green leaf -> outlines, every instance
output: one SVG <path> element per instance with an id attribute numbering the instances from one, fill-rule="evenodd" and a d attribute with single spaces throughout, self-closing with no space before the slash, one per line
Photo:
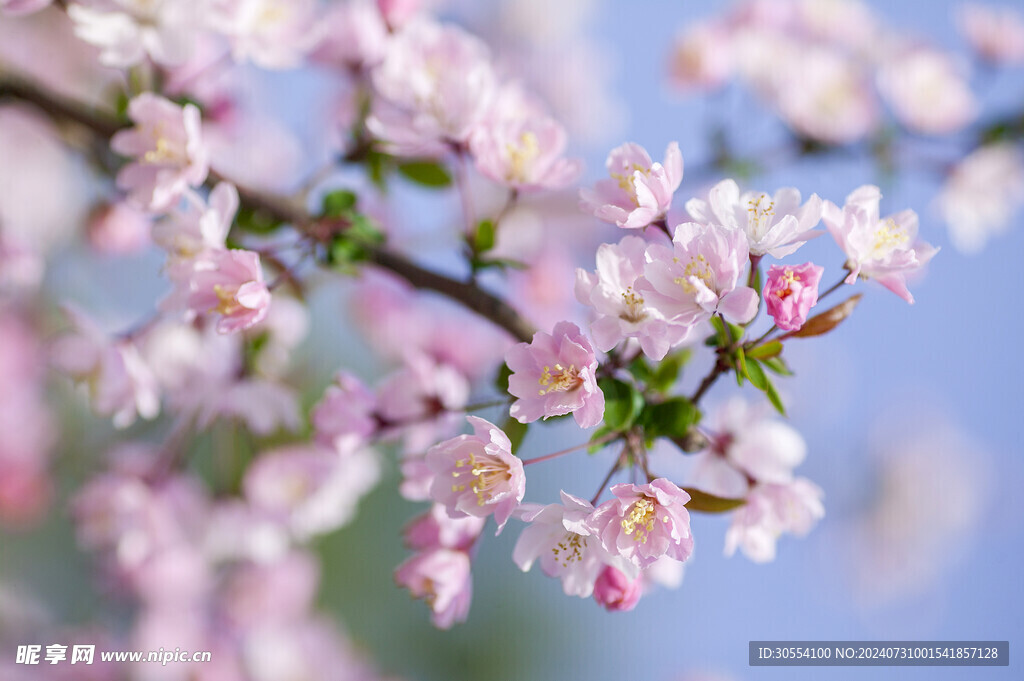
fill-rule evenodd
<path id="1" fill-rule="evenodd" d="M 675 396 L 663 402 L 645 406 L 638 420 L 643 425 L 646 436 L 653 438 L 659 437 L 678 438 L 685 437 L 691 427 L 700 421 L 701 413 L 688 398 L 680 396 Z"/>
<path id="2" fill-rule="evenodd" d="M 743 378 L 747 376 L 747 371 L 745 353 L 742 347 L 737 347 L 735 355 L 735 374 L 738 387 L 743 385 Z"/>
<path id="3" fill-rule="evenodd" d="M 742 506 L 746 503 L 746 499 L 742 498 L 730 498 L 722 497 L 704 492 L 693 488 L 684 487 L 682 489 L 690 495 L 691 499 L 685 506 L 690 511 L 710 513 L 722 513 L 730 511 Z"/>
<path id="4" fill-rule="evenodd" d="M 724 322 L 720 316 L 716 315 L 711 317 L 710 321 L 714 329 L 715 329 L 719 347 L 726 347 L 731 345 L 732 341 L 726 328 Z"/>
<path id="5" fill-rule="evenodd" d="M 388 174 L 393 170 L 394 164 L 394 158 L 377 150 L 372 150 L 366 153 L 365 163 L 369 177 L 376 187 L 382 191 L 386 190 L 386 182 Z"/>
<path id="6" fill-rule="evenodd" d="M 490 250 L 494 247 L 496 235 L 494 222 L 489 219 L 484 219 L 478 224 L 475 236 L 473 241 L 473 245 L 475 252 L 482 253 Z"/>
<path id="7" fill-rule="evenodd" d="M 284 222 L 265 211 L 243 206 L 236 212 L 235 223 L 239 229 L 246 232 L 260 234 L 267 234 L 274 231 L 283 225 Z"/>
<path id="8" fill-rule="evenodd" d="M 622 381 L 612 378 L 601 378 L 598 384 L 605 396 L 605 405 L 604 422 L 614 430 L 626 430 L 633 424 L 643 408 L 644 398 L 634 387 Z"/>
<path id="9" fill-rule="evenodd" d="M 755 347 L 748 349 L 746 352 L 747 357 L 759 360 L 764 360 L 770 358 L 776 357 L 781 354 L 783 347 L 782 343 L 777 340 L 773 340 Z"/>
<path id="10" fill-rule="evenodd" d="M 754 386 L 763 391 L 767 390 L 769 382 L 763 370 L 757 360 L 751 359 L 745 363 L 744 371 L 746 376 Z"/>
<path id="11" fill-rule="evenodd" d="M 475 268 L 480 269 L 491 268 L 524 270 L 529 269 L 529 265 L 521 261 L 505 258 L 495 258 L 493 259 L 481 259 L 475 261 Z"/>
<path id="12" fill-rule="evenodd" d="M 639 354 L 626 368 L 640 383 L 648 384 L 654 375 L 654 373 L 643 354 Z"/>
<path id="13" fill-rule="evenodd" d="M 452 178 L 449 172 L 441 165 L 433 161 L 410 161 L 399 164 L 398 169 L 399 173 L 414 183 L 431 188 L 443 188 L 451 185 Z"/>
<path id="14" fill-rule="evenodd" d="M 771 357 L 766 359 L 762 360 L 762 364 L 771 371 L 779 375 L 788 376 L 792 376 L 793 372 L 789 368 L 785 361 L 780 357 Z"/>
<path id="15" fill-rule="evenodd" d="M 729 330 L 733 341 L 741 339 L 744 336 L 745 330 L 743 327 L 729 322 L 725 322 Z"/>
<path id="16" fill-rule="evenodd" d="M 502 425 L 502 429 L 509 438 L 511 442 L 511 451 L 514 455 L 518 450 L 520 445 L 525 437 L 529 427 L 528 424 L 521 423 L 513 417 L 509 416 Z"/>
<path id="17" fill-rule="evenodd" d="M 499 369 L 493 384 L 502 395 L 508 394 L 509 384 L 509 378 L 512 374 L 512 372 L 508 365 L 503 363 Z"/>
<path id="18" fill-rule="evenodd" d="M 363 244 L 371 246 L 377 246 L 383 244 L 386 240 L 383 233 L 372 219 L 362 214 L 351 214 L 349 227 L 344 232 L 346 236 Z"/>
<path id="19" fill-rule="evenodd" d="M 671 389 L 676 382 L 681 370 L 690 359 L 692 353 L 688 348 L 664 357 L 654 370 L 647 383 L 650 388 L 660 393 L 664 393 Z"/>
<path id="20" fill-rule="evenodd" d="M 592 444 L 588 446 L 587 450 L 589 454 L 594 454 L 610 444 L 610 442 L 597 442 L 598 440 L 615 431 L 616 430 L 606 423 L 598 427 L 590 439 L 591 442 L 596 442 L 596 444 Z"/>
<path id="21" fill-rule="evenodd" d="M 864 294 L 855 294 L 845 301 L 811 318 L 797 331 L 788 333 L 785 337 L 810 337 L 822 335 L 832 330 L 850 315 Z"/>
<path id="22" fill-rule="evenodd" d="M 357 200 L 357 195 L 348 190 L 340 189 L 329 192 L 323 197 L 322 204 L 322 215 L 326 217 L 336 218 L 341 217 L 347 213 L 355 207 Z"/>
<path id="23" fill-rule="evenodd" d="M 773 384 L 766 379 L 767 383 L 767 386 L 765 390 L 766 395 L 771 403 L 781 415 L 785 416 L 786 414 L 785 408 Z"/>

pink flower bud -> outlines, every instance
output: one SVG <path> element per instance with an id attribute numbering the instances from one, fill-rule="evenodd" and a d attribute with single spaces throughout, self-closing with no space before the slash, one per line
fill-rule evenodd
<path id="1" fill-rule="evenodd" d="M 619 570 L 611 566 L 606 566 L 596 580 L 593 593 L 595 600 L 607 610 L 615 612 L 632 610 L 637 603 L 642 593 L 642 578 L 638 578 L 631 580 Z"/>
<path id="2" fill-rule="evenodd" d="M 816 304 L 818 299 L 818 287 L 824 269 L 810 262 L 796 266 L 771 266 L 763 293 L 768 312 L 779 328 L 789 331 L 799 330 L 806 321 L 810 308 Z"/>

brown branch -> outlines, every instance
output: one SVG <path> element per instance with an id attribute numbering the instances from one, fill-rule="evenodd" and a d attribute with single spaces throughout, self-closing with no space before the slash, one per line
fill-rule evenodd
<path id="1" fill-rule="evenodd" d="M 377 266 L 391 271 L 404 279 L 417 288 L 434 291 L 450 298 L 509 332 L 518 341 L 531 341 L 534 331 L 533 327 L 502 299 L 472 283 L 463 282 L 424 268 L 401 255 L 384 248 L 370 250 L 370 261 Z M 75 123 L 104 138 L 112 137 L 116 132 L 129 126 L 111 113 L 88 107 L 41 88 L 10 73 L 4 73 L 0 78 L 0 102 L 7 100 L 19 101 L 31 104 L 58 121 Z M 241 202 L 246 207 L 263 211 L 305 233 L 315 236 L 317 220 L 299 203 L 286 197 L 276 196 L 239 186 L 238 190 Z M 218 173 L 211 171 L 208 182 L 229 181 Z"/>

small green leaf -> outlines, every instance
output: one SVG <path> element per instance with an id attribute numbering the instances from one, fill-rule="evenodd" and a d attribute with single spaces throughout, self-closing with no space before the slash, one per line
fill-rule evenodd
<path id="1" fill-rule="evenodd" d="M 743 327 L 729 322 L 725 322 L 729 330 L 733 341 L 741 339 L 744 336 L 745 330 Z"/>
<path id="2" fill-rule="evenodd" d="M 399 173 L 414 183 L 431 188 L 443 188 L 451 185 L 452 178 L 449 172 L 441 165 L 433 161 L 410 161 L 399 164 L 398 169 Z"/>
<path id="3" fill-rule="evenodd" d="M 611 443 L 608 442 L 596 442 L 616 430 L 606 423 L 604 423 L 597 428 L 590 440 L 593 443 L 597 443 L 588 446 L 587 450 L 590 455 L 596 453 Z"/>
<path id="4" fill-rule="evenodd" d="M 737 347 L 735 355 L 736 360 L 735 367 L 735 375 L 738 386 L 742 386 L 744 377 L 747 377 L 747 368 L 746 364 L 745 353 L 742 347 Z"/>
<path id="5" fill-rule="evenodd" d="M 716 315 L 711 317 L 710 321 L 714 329 L 715 329 L 719 347 L 726 347 L 731 345 L 732 341 L 726 328 L 724 322 L 720 316 Z"/>
<path id="6" fill-rule="evenodd" d="M 521 423 L 513 417 L 509 416 L 502 425 L 502 429 L 509 438 L 511 442 L 511 451 L 514 455 L 518 450 L 520 445 L 525 437 L 529 427 L 528 424 Z"/>
<path id="7" fill-rule="evenodd" d="M 688 398 L 680 396 L 675 396 L 663 402 L 645 406 L 638 420 L 643 426 L 647 436 L 653 438 L 659 437 L 682 438 L 686 436 L 690 428 L 700 421 L 701 413 Z"/>
<path id="8" fill-rule="evenodd" d="M 767 383 L 767 386 L 765 390 L 766 395 L 771 403 L 781 415 L 785 416 L 786 414 L 785 408 L 773 384 L 766 379 Z"/>
<path id="9" fill-rule="evenodd" d="M 496 235 L 494 222 L 488 219 L 484 219 L 478 224 L 473 243 L 474 250 L 478 253 L 482 253 L 490 250 L 494 247 Z"/>
<path id="10" fill-rule="evenodd" d="M 529 269 L 529 265 L 523 262 L 517 260 L 505 258 L 495 258 L 491 259 L 482 259 L 476 260 L 474 264 L 476 269 L 494 268 L 501 269 L 509 269 L 524 270 Z"/>
<path id="11" fill-rule="evenodd" d="M 810 337 L 822 335 L 832 330 L 850 315 L 864 294 L 855 294 L 845 301 L 809 319 L 799 330 L 786 334 L 787 337 Z"/>
<path id="12" fill-rule="evenodd" d="M 764 360 L 770 358 L 776 357 L 782 352 L 783 346 L 781 342 L 777 340 L 773 340 L 749 349 L 746 352 L 747 357 L 759 360 Z"/>
<path id="13" fill-rule="evenodd" d="M 512 374 L 512 372 L 508 365 L 503 363 L 499 369 L 493 384 L 502 395 L 508 394 L 509 384 L 509 378 Z"/>
<path id="14" fill-rule="evenodd" d="M 326 217 L 337 218 L 342 216 L 355 207 L 357 200 L 357 196 L 349 190 L 340 189 L 329 192 L 323 197 L 322 204 L 322 215 Z"/>
<path id="15" fill-rule="evenodd" d="M 651 380 L 654 374 L 644 355 L 640 353 L 626 368 L 640 383 L 648 384 Z"/>
<path id="16" fill-rule="evenodd" d="M 284 222 L 265 211 L 242 206 L 236 213 L 235 223 L 242 231 L 259 234 L 267 234 L 272 232 L 282 226 Z"/>
<path id="17" fill-rule="evenodd" d="M 745 363 L 744 371 L 746 376 L 754 386 L 763 391 L 767 390 L 769 382 L 762 368 L 756 359 L 750 359 Z"/>
<path id="18" fill-rule="evenodd" d="M 762 360 L 762 364 L 771 371 L 779 375 L 788 376 L 792 376 L 793 372 L 789 368 L 785 361 L 780 357 L 771 357 L 766 359 Z"/>
<path id="19" fill-rule="evenodd" d="M 370 218 L 365 215 L 356 213 L 351 215 L 349 227 L 345 231 L 345 235 L 363 244 L 371 246 L 377 246 L 383 244 L 386 240 L 383 233 L 376 224 Z"/>
<path id="20" fill-rule="evenodd" d="M 685 506 L 690 511 L 710 513 L 722 513 L 730 511 L 742 506 L 746 503 L 746 499 L 742 498 L 730 498 L 722 497 L 704 492 L 693 488 L 684 487 L 683 490 L 690 495 L 691 499 Z"/>
<path id="21" fill-rule="evenodd" d="M 644 398 L 634 387 L 622 381 L 612 378 L 601 378 L 598 383 L 604 395 L 605 401 L 604 422 L 614 430 L 626 430 L 634 423 L 644 405 Z"/>
<path id="22" fill-rule="evenodd" d="M 383 153 L 375 150 L 371 150 L 366 153 L 365 162 L 369 177 L 376 187 L 382 191 L 386 190 L 386 183 L 388 175 L 394 168 L 394 158 L 389 155 Z"/>
<path id="23" fill-rule="evenodd" d="M 682 368 L 689 360 L 692 353 L 689 349 L 683 349 L 664 358 L 654 370 L 647 383 L 650 388 L 660 393 L 664 393 L 671 389 L 676 382 Z"/>

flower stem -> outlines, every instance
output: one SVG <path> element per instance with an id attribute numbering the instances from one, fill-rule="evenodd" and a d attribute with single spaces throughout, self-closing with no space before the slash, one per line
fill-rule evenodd
<path id="1" fill-rule="evenodd" d="M 585 447 L 601 445 L 620 437 L 621 433 L 615 432 L 611 432 L 595 440 L 585 442 L 556 452 L 531 459 L 522 461 L 523 466 L 541 462 L 556 458 L 561 456 L 581 449 Z"/>

